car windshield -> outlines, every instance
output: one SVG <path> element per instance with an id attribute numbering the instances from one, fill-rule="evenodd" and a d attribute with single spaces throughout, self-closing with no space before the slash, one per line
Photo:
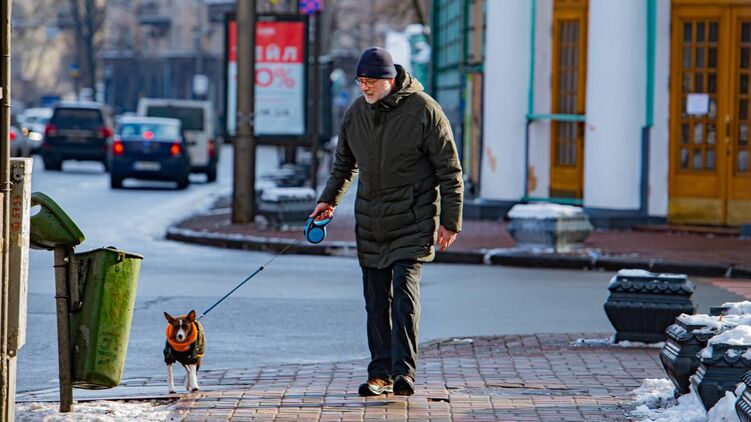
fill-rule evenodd
<path id="1" fill-rule="evenodd" d="M 86 129 L 96 129 L 104 125 L 102 114 L 98 109 L 76 108 L 57 108 L 51 120 L 51 122 L 57 126 L 64 127 L 72 127 Z"/>
<path id="2" fill-rule="evenodd" d="M 149 106 L 146 114 L 150 117 L 156 117 L 175 118 L 181 121 L 183 129 L 189 131 L 202 131 L 204 122 L 204 112 L 202 108 L 188 107 L 162 106 Z"/>
<path id="3" fill-rule="evenodd" d="M 128 123 L 123 125 L 119 128 L 118 135 L 124 140 L 126 140 L 135 138 L 139 140 L 145 139 L 150 140 L 178 140 L 180 136 L 178 126 L 169 124 L 149 123 Z"/>
<path id="4" fill-rule="evenodd" d="M 26 124 L 45 124 L 49 119 L 49 117 L 43 116 L 29 116 L 24 120 L 26 120 Z"/>

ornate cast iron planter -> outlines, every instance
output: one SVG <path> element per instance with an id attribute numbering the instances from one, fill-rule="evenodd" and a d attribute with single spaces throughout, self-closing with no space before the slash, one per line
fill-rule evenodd
<path id="1" fill-rule="evenodd" d="M 744 386 L 742 393 L 738 397 L 735 404 L 736 412 L 739 418 L 743 422 L 751 422 L 751 371 L 745 373 L 742 378 Z"/>
<path id="2" fill-rule="evenodd" d="M 510 221 L 508 228 L 509 234 L 516 240 L 518 249 L 533 249 L 537 248 L 552 249 L 556 252 L 566 252 L 583 248 L 584 241 L 593 229 L 588 217 L 580 207 L 545 203 L 537 203 L 533 204 L 519 204 L 514 206 L 508 214 Z"/>
<path id="3" fill-rule="evenodd" d="M 660 359 L 668 376 L 676 387 L 676 396 L 689 393 L 690 376 L 694 374 L 699 366 L 700 361 L 697 355 L 699 351 L 706 347 L 709 339 L 730 326 L 721 322 L 719 317 L 693 318 L 682 313 L 666 330 L 667 339 L 660 352 Z"/>
<path id="4" fill-rule="evenodd" d="M 616 330 L 615 342 L 626 340 L 650 343 L 666 341 L 665 329 L 672 324 L 680 314 L 695 314 L 696 307 L 691 298 L 695 288 L 685 275 L 679 274 L 656 274 L 641 270 L 621 270 L 611 280 L 609 287 L 610 295 L 604 306 L 607 317 Z"/>
<path id="5" fill-rule="evenodd" d="M 707 411 L 723 397 L 727 391 L 733 392 L 745 373 L 751 369 L 751 361 L 742 355 L 751 348 L 751 344 L 737 345 L 738 344 L 710 343 L 707 348 L 699 354 L 700 358 L 700 365 L 695 375 L 690 378 L 694 390 Z M 711 354 L 706 353 L 711 350 Z"/>

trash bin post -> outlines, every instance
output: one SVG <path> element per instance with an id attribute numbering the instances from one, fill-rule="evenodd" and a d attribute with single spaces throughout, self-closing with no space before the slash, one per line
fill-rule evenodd
<path id="1" fill-rule="evenodd" d="M 55 273 L 57 325 L 58 339 L 59 369 L 60 404 L 60 413 L 72 412 L 72 370 L 70 325 L 70 316 L 69 312 L 70 308 L 69 283 L 68 277 L 69 273 L 69 265 L 73 256 L 73 247 L 59 247 L 54 249 L 54 263 Z"/>

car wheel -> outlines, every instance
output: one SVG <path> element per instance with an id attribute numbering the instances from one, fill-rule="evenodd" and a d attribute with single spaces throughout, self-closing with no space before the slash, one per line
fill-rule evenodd
<path id="1" fill-rule="evenodd" d="M 217 170 L 215 166 L 213 166 L 206 172 L 207 177 L 207 181 L 208 183 L 212 183 L 216 181 L 217 177 Z"/>
<path id="2" fill-rule="evenodd" d="M 60 160 L 48 159 L 46 157 L 43 161 L 45 170 L 54 171 L 61 171 L 62 169 L 62 161 Z"/>
<path id="3" fill-rule="evenodd" d="M 110 167 L 108 161 L 106 159 L 102 161 L 102 163 L 104 167 L 105 172 L 109 172 L 110 171 Z"/>
<path id="4" fill-rule="evenodd" d="M 190 185 L 190 181 L 188 175 L 186 175 L 182 178 L 177 180 L 177 189 L 181 190 L 185 189 Z"/>
<path id="5" fill-rule="evenodd" d="M 123 186 L 122 181 L 123 179 L 119 177 L 112 175 L 111 174 L 110 181 L 110 187 L 113 189 L 121 189 Z"/>

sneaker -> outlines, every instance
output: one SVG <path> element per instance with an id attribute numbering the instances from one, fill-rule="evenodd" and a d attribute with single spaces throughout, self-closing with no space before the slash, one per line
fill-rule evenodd
<path id="1" fill-rule="evenodd" d="M 360 385 L 358 391 L 360 396 L 375 396 L 380 395 L 386 393 L 393 393 L 393 384 L 389 381 L 379 378 L 369 378 L 367 382 Z"/>
<path id="2" fill-rule="evenodd" d="M 413 395 L 415 391 L 414 386 L 414 380 L 410 376 L 404 375 L 398 375 L 395 379 L 393 389 L 395 395 L 401 395 L 408 396 Z"/>

